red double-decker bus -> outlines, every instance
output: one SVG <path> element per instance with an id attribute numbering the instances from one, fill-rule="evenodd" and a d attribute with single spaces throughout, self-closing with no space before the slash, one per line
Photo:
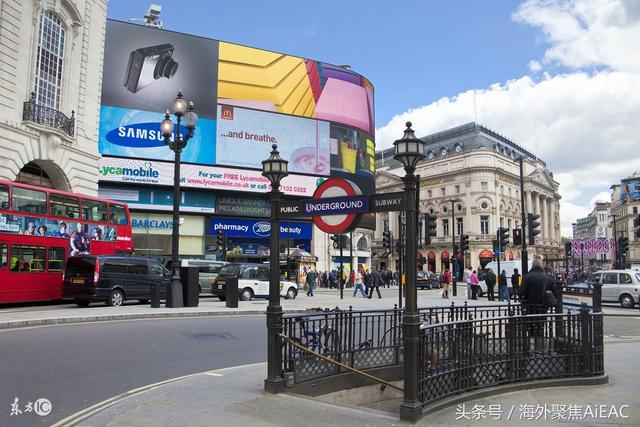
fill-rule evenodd
<path id="1" fill-rule="evenodd" d="M 126 204 L 99 198 L 58 191 L 46 188 L 0 180 L 0 303 L 51 300 L 61 299 L 61 288 L 65 264 L 68 256 L 86 254 L 131 254 L 133 247 L 130 214 Z"/>

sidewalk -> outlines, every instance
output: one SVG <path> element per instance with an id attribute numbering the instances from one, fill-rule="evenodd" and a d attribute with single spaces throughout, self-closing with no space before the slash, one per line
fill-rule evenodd
<path id="1" fill-rule="evenodd" d="M 273 395 L 262 392 L 263 382 L 266 372 L 266 364 L 257 364 L 201 373 L 118 397 L 89 409 L 82 414 L 70 417 L 56 425 L 101 426 L 117 427 L 122 426 L 166 426 L 183 425 L 192 427 L 216 425 L 245 427 L 250 426 L 382 426 L 409 425 L 399 421 L 397 414 L 373 410 L 365 407 L 333 405 L 314 399 L 283 394 Z M 558 426 L 573 423 L 577 425 L 619 424 L 626 425 L 640 425 L 640 384 L 637 380 L 638 369 L 635 356 L 640 348 L 639 340 L 626 340 L 606 339 L 605 344 L 605 369 L 610 378 L 609 384 L 597 386 L 583 386 L 537 389 L 502 394 L 466 403 L 464 412 L 470 413 L 475 405 L 494 405 L 494 419 L 486 414 L 478 419 L 458 419 L 463 412 L 461 408 L 450 407 L 425 417 L 414 425 L 420 426 L 435 425 L 474 426 L 479 425 L 547 425 Z M 540 418 L 528 419 L 526 407 L 551 409 L 553 405 L 574 405 L 574 420 L 551 420 L 552 411 L 547 414 L 541 412 Z M 607 405 L 607 416 L 600 418 L 585 416 L 594 405 Z M 608 415 L 611 407 L 621 410 L 624 418 Z"/>
<path id="2" fill-rule="evenodd" d="M 237 308 L 227 308 L 224 302 L 212 297 L 201 298 L 199 307 L 187 308 L 151 308 L 148 304 L 144 305 L 136 303 L 126 304 L 120 307 L 108 307 L 101 303 L 95 303 L 86 308 L 77 307 L 74 303 L 33 307 L 10 307 L 0 308 L 0 329 L 85 322 L 177 317 L 186 317 L 232 315 L 264 315 L 267 305 L 267 299 L 255 299 L 249 302 L 240 301 Z M 316 307 L 329 308 L 337 307 L 347 311 L 351 305 L 354 309 L 392 309 L 398 302 L 398 287 L 380 289 L 383 297 L 379 300 L 376 295 L 371 299 L 365 299 L 359 294 L 353 298 L 353 288 L 344 290 L 344 299 L 340 299 L 339 291 L 332 289 L 318 289 L 313 297 L 307 297 L 302 290 L 295 300 L 280 299 L 284 312 L 303 312 Z M 460 286 L 458 296 L 442 300 L 439 290 L 418 290 L 418 307 L 449 305 L 453 302 L 457 305 L 464 305 L 465 301 L 470 305 L 485 305 L 490 303 L 485 299 L 469 302 L 464 295 L 466 289 Z M 638 309 L 624 309 L 606 305 L 603 309 L 605 315 L 620 316 L 640 316 Z M 506 304 L 497 301 L 493 304 Z"/>

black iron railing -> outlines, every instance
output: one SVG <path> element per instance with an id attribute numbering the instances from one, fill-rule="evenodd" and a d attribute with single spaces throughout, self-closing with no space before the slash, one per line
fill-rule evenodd
<path id="1" fill-rule="evenodd" d="M 601 375 L 604 371 L 603 354 L 602 313 L 594 313 L 585 308 L 576 313 L 527 315 L 515 315 L 492 318 L 463 320 L 439 324 L 428 325 L 421 329 L 419 395 L 423 405 L 451 395 L 500 384 L 539 379 Z"/>
<path id="2" fill-rule="evenodd" d="M 37 104 L 34 91 L 33 93 L 32 91 L 30 100 L 24 103 L 23 108 L 23 121 L 28 121 L 60 130 L 72 137 L 74 136 L 75 128 L 75 114 L 73 110 L 71 117 L 67 117 L 64 113 L 52 108 Z"/>

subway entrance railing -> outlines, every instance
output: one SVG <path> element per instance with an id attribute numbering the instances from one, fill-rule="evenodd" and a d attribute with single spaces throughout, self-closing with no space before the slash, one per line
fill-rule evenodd
<path id="1" fill-rule="evenodd" d="M 422 404 L 427 405 L 449 396 L 485 387 L 530 380 L 598 376 L 603 374 L 603 336 L 602 313 L 591 311 L 587 308 L 565 312 L 524 306 L 517 304 L 431 307 L 420 309 L 419 396 Z M 395 308 L 391 310 L 332 310 L 303 315 L 283 315 L 282 332 L 284 337 L 282 370 L 289 386 L 298 385 L 348 372 L 340 364 L 361 371 L 398 366 L 403 363 L 402 310 Z M 325 357 L 313 356 L 313 351 Z M 301 347 L 307 348 L 312 352 L 302 351 Z"/>

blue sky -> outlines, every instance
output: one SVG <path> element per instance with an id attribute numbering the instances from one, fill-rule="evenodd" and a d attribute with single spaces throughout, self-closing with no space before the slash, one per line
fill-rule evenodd
<path id="1" fill-rule="evenodd" d="M 640 39 L 640 0 L 498 0 L 396 1 L 328 0 L 324 2 L 238 0 L 234 1 L 154 0 L 163 6 L 162 17 L 167 29 L 243 44 L 341 65 L 347 64 L 370 79 L 376 90 L 376 147 L 387 148 L 401 135 L 406 120 L 412 120 L 418 137 L 476 120 L 513 140 L 543 159 L 559 184 L 562 236 L 571 236 L 571 222 L 590 213 L 595 200 L 610 200 L 609 187 L 640 169 L 640 153 L 637 149 L 637 136 L 640 132 L 640 57 L 637 44 Z M 111 0 L 107 16 L 121 20 L 143 16 L 151 0 Z"/>
<path id="2" fill-rule="evenodd" d="M 526 72 L 529 59 L 544 52 L 533 28 L 513 21 L 510 17 L 520 2 L 513 0 L 489 1 L 326 1 L 317 3 L 296 1 L 236 1 L 156 0 L 162 7 L 162 17 L 166 29 L 194 34 L 320 60 L 339 65 L 347 64 L 371 80 L 376 90 L 376 124 L 381 125 L 388 122 L 397 113 L 473 87 L 484 87 Z M 150 0 L 112 0 L 109 4 L 108 17 L 121 20 L 144 16 Z"/>

